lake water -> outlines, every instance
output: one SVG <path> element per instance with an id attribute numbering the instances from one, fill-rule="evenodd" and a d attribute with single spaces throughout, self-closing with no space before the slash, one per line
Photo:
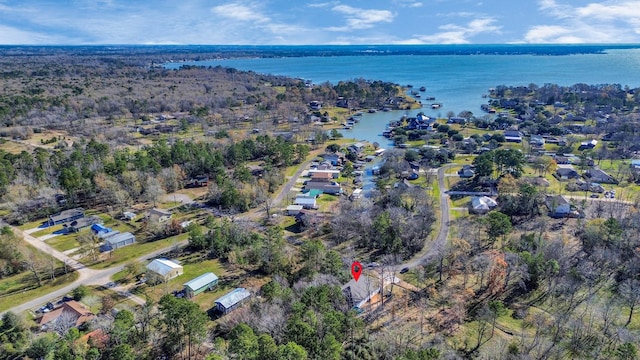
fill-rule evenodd
<path id="1" fill-rule="evenodd" d="M 611 49 L 601 53 L 558 55 L 544 55 L 562 50 L 564 46 L 548 46 L 552 50 L 535 54 L 523 54 L 497 55 L 483 52 L 490 46 L 465 46 L 437 46 L 446 54 L 413 55 L 403 53 L 399 55 L 371 55 L 368 51 L 366 55 L 324 56 L 309 56 L 226 59 L 165 64 L 166 68 L 176 68 L 183 65 L 222 66 L 262 73 L 282 75 L 310 80 L 315 83 L 346 81 L 359 78 L 388 81 L 404 85 L 412 84 L 415 89 L 425 85 L 427 92 L 421 93 L 422 97 L 432 96 L 443 106 L 436 110 L 430 108 L 431 101 L 422 100 L 426 104 L 421 110 L 381 112 L 364 115 L 362 121 L 351 130 L 343 131 L 345 137 L 378 142 L 384 147 L 388 144 L 387 140 L 379 136 L 388 122 L 405 114 L 413 115 L 420 111 L 432 116 L 444 116 L 451 111 L 457 114 L 465 109 L 481 116 L 480 105 L 486 103 L 487 99 L 481 97 L 490 89 L 499 85 L 516 86 L 534 84 L 541 85 L 552 83 L 560 85 L 572 85 L 577 83 L 596 84 L 619 84 L 633 88 L 640 87 L 640 48 Z M 453 51 L 461 48 L 465 50 L 465 55 L 450 55 L 444 50 Z M 420 54 L 420 48 L 429 51 L 435 47 L 407 47 Z M 503 48 L 521 50 L 518 46 L 502 45 Z M 287 48 L 287 55 L 291 54 L 297 48 Z M 314 54 L 305 50 L 304 54 Z"/>
<path id="2" fill-rule="evenodd" d="M 403 85 L 413 84 L 415 90 L 422 86 L 426 86 L 426 92 L 420 93 L 422 97 L 432 96 L 443 106 L 439 109 L 430 109 L 431 101 L 422 100 L 426 105 L 420 110 L 365 113 L 351 130 L 341 130 L 345 137 L 360 141 L 378 142 L 382 148 L 392 147 L 392 143 L 381 135 L 389 121 L 397 119 L 404 115 L 414 115 L 421 111 L 430 116 L 444 116 L 451 111 L 457 114 L 465 109 L 478 115 L 483 114 L 479 107 L 488 100 L 481 96 L 498 85 L 517 86 L 527 86 L 532 83 L 540 86 L 549 83 L 561 85 L 586 84 L 619 84 L 633 88 L 640 87 L 640 48 L 608 49 L 588 48 L 585 54 L 563 46 L 534 46 L 533 52 L 516 45 L 478 46 L 442 45 L 444 46 L 393 47 L 389 49 L 382 47 L 330 47 L 326 50 L 310 47 L 265 48 L 271 57 L 282 51 L 282 57 L 225 59 L 164 64 L 168 68 L 177 68 L 183 65 L 216 66 L 232 67 L 237 69 L 306 79 L 316 83 L 346 81 L 359 78 L 388 81 Z M 374 178 L 371 174 L 372 164 L 367 164 L 363 187 L 367 195 L 375 186 Z M 313 56 L 318 53 L 327 54 L 340 53 L 340 56 Z M 382 53 L 386 55 L 372 55 L 371 51 Z M 344 55 L 358 51 L 360 55 Z"/>

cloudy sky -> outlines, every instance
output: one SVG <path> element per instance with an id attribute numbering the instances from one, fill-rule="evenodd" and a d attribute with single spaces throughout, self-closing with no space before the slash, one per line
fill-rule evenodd
<path id="1" fill-rule="evenodd" d="M 235 44 L 239 45 L 308 44 L 448 44 L 549 43 L 640 43 L 640 0 L 621 0 L 599 1 L 577 0 L 344 0 L 337 1 L 274 0 L 0 0 L 0 44 Z"/>

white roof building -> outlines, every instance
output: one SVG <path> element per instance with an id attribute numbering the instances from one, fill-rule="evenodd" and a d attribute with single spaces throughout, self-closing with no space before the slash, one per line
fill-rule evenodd
<path id="1" fill-rule="evenodd" d="M 471 206 L 473 211 L 477 213 L 484 213 L 489 211 L 498 205 L 496 201 L 490 197 L 484 196 L 472 196 Z"/>
<path id="2" fill-rule="evenodd" d="M 152 273 L 165 280 L 165 281 L 171 279 L 180 275 L 183 273 L 183 267 L 175 262 L 170 260 L 160 258 L 162 259 L 156 259 L 149 263 L 146 267 L 148 271 Z"/>

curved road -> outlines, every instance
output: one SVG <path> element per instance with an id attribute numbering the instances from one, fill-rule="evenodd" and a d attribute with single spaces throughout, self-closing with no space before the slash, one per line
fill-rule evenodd
<path id="1" fill-rule="evenodd" d="M 425 253 L 417 256 L 395 267 L 400 268 L 406 267 L 411 268 L 419 266 L 437 256 L 438 253 L 445 249 L 447 242 L 449 230 L 450 214 L 449 197 L 446 192 L 445 175 L 446 168 L 447 169 L 458 164 L 447 164 L 437 169 L 437 178 L 439 186 L 440 214 L 440 227 L 437 235 L 432 243 L 424 245 L 430 247 Z"/>
<path id="2" fill-rule="evenodd" d="M 91 269 L 50 246 L 45 242 L 34 237 L 12 226 L 12 229 L 16 235 L 22 234 L 25 241 L 44 253 L 48 254 L 65 263 L 80 274 L 78 279 L 66 286 L 7 310 L 17 313 L 33 309 L 60 298 L 70 293 L 72 290 L 81 285 L 104 285 L 111 282 L 111 277 L 125 268 L 125 264 L 101 270 Z M 135 260 L 142 261 L 150 259 L 169 251 L 176 246 L 185 246 L 189 240 L 185 240 L 176 244 L 154 251 Z M 132 295 L 128 297 L 135 302 L 140 304 L 146 301 L 136 296 Z M 114 290 L 121 292 L 126 290 L 115 286 Z"/>

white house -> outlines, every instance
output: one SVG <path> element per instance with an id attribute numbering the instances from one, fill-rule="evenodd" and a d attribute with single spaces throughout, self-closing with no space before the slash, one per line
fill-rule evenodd
<path id="1" fill-rule="evenodd" d="M 166 222 L 172 217 L 172 213 L 168 211 L 163 209 L 153 208 L 154 209 L 150 210 L 147 216 L 148 219 L 162 223 Z"/>
<path id="2" fill-rule="evenodd" d="M 475 213 L 485 213 L 489 211 L 497 206 L 497 202 L 493 199 L 489 197 L 485 196 L 473 196 L 471 202 L 471 210 Z"/>
<path id="3" fill-rule="evenodd" d="M 177 263 L 168 259 L 160 258 L 161 259 L 156 259 L 151 262 L 146 266 L 147 270 L 147 277 L 151 283 L 156 283 L 165 282 L 178 276 L 182 275 L 184 271 L 183 267 Z"/>
<path id="4" fill-rule="evenodd" d="M 550 211 L 552 216 L 561 217 L 568 216 L 571 212 L 571 205 L 568 199 L 562 195 L 557 195 L 553 196 L 549 195 L 546 198 L 545 202 Z"/>

